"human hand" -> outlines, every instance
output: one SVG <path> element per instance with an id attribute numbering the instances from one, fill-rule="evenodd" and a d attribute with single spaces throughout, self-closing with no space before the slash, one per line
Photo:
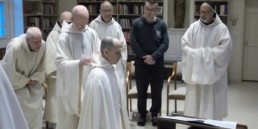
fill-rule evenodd
<path id="1" fill-rule="evenodd" d="M 90 57 L 92 56 L 86 56 L 82 57 L 82 58 L 79 63 L 80 66 L 87 65 L 90 63 L 92 58 Z"/>
<path id="2" fill-rule="evenodd" d="M 29 80 L 29 81 L 26 85 L 28 86 L 37 84 L 39 82 L 35 80 Z"/>
<path id="3" fill-rule="evenodd" d="M 144 58 L 144 62 L 149 65 L 152 65 L 156 63 L 156 62 L 151 55 L 147 55 L 142 58 Z"/>

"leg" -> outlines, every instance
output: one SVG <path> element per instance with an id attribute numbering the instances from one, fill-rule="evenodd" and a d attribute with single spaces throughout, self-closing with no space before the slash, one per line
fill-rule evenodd
<path id="1" fill-rule="evenodd" d="M 149 79 L 148 68 L 146 65 L 136 65 L 135 68 L 135 73 L 136 83 L 138 95 L 137 105 L 138 111 L 140 115 L 140 119 L 137 125 L 144 126 L 146 121 L 146 116 L 147 110 L 146 112 L 147 95 L 147 91 L 149 83 Z"/>
<path id="2" fill-rule="evenodd" d="M 156 64 L 158 65 L 154 65 L 152 68 L 150 80 L 151 86 L 152 103 L 152 105 L 150 111 L 152 113 L 152 117 L 156 117 L 160 111 L 161 109 L 162 96 L 163 80 L 164 66 L 162 65 Z M 155 121 L 151 121 L 154 123 L 152 123 L 155 127 L 157 124 L 157 122 Z"/>

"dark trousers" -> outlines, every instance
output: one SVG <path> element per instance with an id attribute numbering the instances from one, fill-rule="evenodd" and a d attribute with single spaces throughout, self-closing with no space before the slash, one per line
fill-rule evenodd
<path id="1" fill-rule="evenodd" d="M 150 111 L 152 114 L 152 116 L 157 116 L 161 109 L 162 93 L 163 83 L 164 65 L 163 63 L 159 63 L 159 64 L 150 65 L 142 64 L 136 64 L 135 67 L 135 75 L 136 83 L 138 94 L 138 99 L 137 104 L 138 111 L 141 116 L 142 117 L 146 117 L 147 109 L 146 111 L 147 95 L 147 90 L 150 83 L 151 89 L 152 105 L 150 109 Z"/>

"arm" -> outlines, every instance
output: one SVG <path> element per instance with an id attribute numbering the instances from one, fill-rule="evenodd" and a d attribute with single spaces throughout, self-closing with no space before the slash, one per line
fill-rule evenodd
<path id="1" fill-rule="evenodd" d="M 163 56 L 164 54 L 167 50 L 169 46 L 169 41 L 167 28 L 166 24 L 162 21 L 161 31 L 162 29 L 161 35 L 162 33 L 161 37 L 162 36 L 160 41 L 160 45 L 156 51 L 152 54 L 152 56 L 154 59 L 155 60 L 156 60 Z"/>
<path id="2" fill-rule="evenodd" d="M 137 56 L 141 58 L 146 55 L 147 55 L 139 45 L 138 42 L 138 38 L 137 38 L 139 34 L 139 25 L 137 24 L 137 20 L 135 20 L 132 25 L 130 33 L 130 39 L 131 47 L 134 52 Z"/>
<path id="3" fill-rule="evenodd" d="M 28 77 L 16 70 L 16 59 L 18 58 L 16 53 L 17 51 L 17 45 L 15 44 L 19 44 L 19 40 L 17 39 L 12 39 L 9 43 L 6 49 L 6 52 L 4 57 L 1 63 L 2 63 L 3 68 L 4 68 L 7 75 L 10 80 L 11 83 L 15 91 L 16 90 L 24 88 L 29 81 L 30 80 L 29 77 Z"/>

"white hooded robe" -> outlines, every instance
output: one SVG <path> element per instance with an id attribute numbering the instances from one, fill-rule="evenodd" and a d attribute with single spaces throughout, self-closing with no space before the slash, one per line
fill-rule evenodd
<path id="1" fill-rule="evenodd" d="M 87 56 L 91 56 L 94 52 L 99 52 L 100 42 L 98 38 L 97 33 L 92 29 L 87 26 L 85 28 L 83 31 L 79 31 L 75 30 L 73 24 L 65 25 L 63 23 L 62 31 L 60 35 L 59 40 L 57 51 L 56 61 L 57 71 L 57 88 L 58 114 L 57 129 L 77 129 L 78 123 L 79 121 L 81 97 L 81 89 L 83 82 L 82 78 L 84 78 L 82 74 L 87 68 L 89 66 L 84 66 L 84 68 L 79 68 L 79 62 L 82 57 Z"/>
<path id="2" fill-rule="evenodd" d="M 187 84 L 187 89 L 184 114 L 190 116 L 213 119 L 221 120 L 227 116 L 227 95 L 228 89 L 227 72 L 227 68 L 230 61 L 232 50 L 232 43 L 230 34 L 228 28 L 224 25 L 217 14 L 215 20 L 215 21 L 208 25 L 203 24 L 200 20 L 193 23 L 186 32 L 182 38 L 182 47 L 183 51 L 182 62 L 182 73 L 183 79 Z"/>
<path id="3" fill-rule="evenodd" d="M 127 112 L 126 107 L 125 95 L 122 87 L 118 86 L 118 81 L 116 76 L 114 67 L 109 63 L 101 56 L 95 56 L 94 59 L 95 59 L 89 74 L 86 82 L 84 86 L 85 95 L 84 95 L 82 111 L 79 124 L 78 129 L 130 129 L 129 121 Z"/>
<path id="4" fill-rule="evenodd" d="M 89 26 L 90 27 L 96 31 L 100 40 L 101 40 L 108 36 L 111 36 L 118 39 L 123 42 L 122 51 L 122 57 L 119 62 L 115 65 L 116 75 L 120 78 L 119 81 L 119 85 L 123 87 L 125 90 L 125 78 L 127 63 L 127 55 L 128 57 L 127 50 L 127 46 L 125 38 L 123 34 L 123 32 L 121 26 L 112 18 L 111 22 L 105 23 L 102 19 L 100 15 L 97 18 L 92 21 L 91 22 Z"/>
<path id="5" fill-rule="evenodd" d="M 29 47 L 24 33 L 22 35 L 13 39 L 9 42 L 7 46 L 5 55 L 1 63 L 11 83 L 20 104 L 23 112 L 25 116 L 27 122 L 30 129 L 37 129 L 42 128 L 42 109 L 43 95 L 44 91 L 42 85 L 45 79 L 44 59 L 45 49 L 45 43 L 46 42 L 42 41 L 42 45 L 39 51 L 35 52 L 31 51 Z M 29 80 L 34 80 L 38 82 L 37 84 L 26 86 Z"/>
<path id="6" fill-rule="evenodd" d="M 61 28 L 58 23 L 56 23 L 53 29 L 49 34 L 46 41 L 46 47 L 45 60 L 46 78 L 46 83 L 48 87 L 49 88 L 47 88 L 45 109 L 43 118 L 47 121 L 52 123 L 56 123 L 57 121 L 57 104 L 56 85 L 56 73 L 57 67 L 56 69 L 55 59 L 57 50 L 57 44 L 59 40 L 59 36 L 61 32 Z"/>

